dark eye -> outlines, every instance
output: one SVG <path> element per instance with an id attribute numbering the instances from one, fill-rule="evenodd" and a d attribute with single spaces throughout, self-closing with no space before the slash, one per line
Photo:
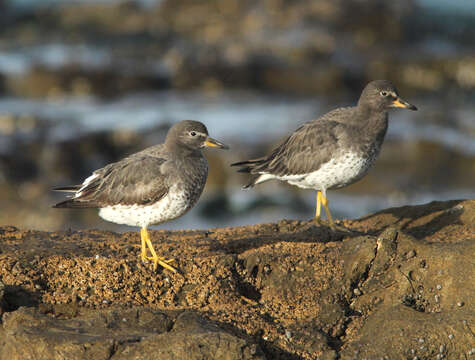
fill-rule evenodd
<path id="1" fill-rule="evenodd" d="M 195 131 L 191 131 L 190 134 L 190 135 L 194 137 L 195 136 L 197 135 Z"/>
<path id="2" fill-rule="evenodd" d="M 388 92 L 384 91 L 382 91 L 381 90 L 380 95 L 384 97 L 388 96 Z"/>

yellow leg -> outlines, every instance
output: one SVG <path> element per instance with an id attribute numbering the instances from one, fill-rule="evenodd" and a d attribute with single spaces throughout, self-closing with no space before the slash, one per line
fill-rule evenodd
<path id="1" fill-rule="evenodd" d="M 178 271 L 167 263 L 174 261 L 174 259 L 166 259 L 162 257 L 158 257 L 154 249 L 149 236 L 148 232 L 146 228 L 141 228 L 141 234 L 142 244 L 146 244 L 152 255 L 151 257 L 146 257 L 146 250 L 144 255 L 144 247 L 142 247 L 142 252 L 141 257 L 143 262 L 144 259 L 153 261 L 153 270 L 155 271 L 159 265 L 175 273 Z"/>
<path id="2" fill-rule="evenodd" d="M 316 200 L 316 206 L 315 219 L 316 221 L 320 221 L 321 213 L 321 192 L 319 191 L 317 191 Z"/>
<path id="3" fill-rule="evenodd" d="M 146 262 L 148 260 L 146 246 L 145 237 L 148 236 L 143 234 L 146 233 L 146 229 L 141 228 L 141 258 L 142 262 Z"/>
<path id="4" fill-rule="evenodd" d="M 321 195 L 321 201 L 323 205 L 329 222 L 331 229 L 335 230 L 335 226 L 328 206 L 329 202 L 326 196 L 322 194 Z"/>

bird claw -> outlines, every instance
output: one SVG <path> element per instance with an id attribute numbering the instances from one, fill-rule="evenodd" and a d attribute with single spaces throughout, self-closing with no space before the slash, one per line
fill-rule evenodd
<path id="1" fill-rule="evenodd" d="M 177 270 L 173 267 L 168 264 L 171 263 L 175 261 L 175 259 L 169 259 L 157 257 L 156 258 L 152 256 L 148 256 L 141 254 L 141 259 L 143 263 L 148 263 L 150 260 L 153 264 L 153 270 L 156 271 L 159 265 L 168 270 L 174 272 L 172 273 L 177 273 Z"/>
<path id="2" fill-rule="evenodd" d="M 155 272 L 158 266 L 159 265 L 168 270 L 174 272 L 172 273 L 177 273 L 177 270 L 173 267 L 169 265 L 169 263 L 174 261 L 174 259 L 156 258 L 150 258 L 153 262 L 153 269 Z"/>

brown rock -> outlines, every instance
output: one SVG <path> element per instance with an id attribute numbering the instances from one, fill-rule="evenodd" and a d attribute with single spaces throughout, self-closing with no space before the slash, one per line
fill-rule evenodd
<path id="1" fill-rule="evenodd" d="M 4 299 L 5 291 L 5 285 L 0 280 L 0 318 L 6 310 L 6 304 Z"/>
<path id="2" fill-rule="evenodd" d="M 332 234 L 327 227 L 308 222 L 282 220 L 278 223 L 200 231 L 151 231 L 151 237 L 158 254 L 175 258 L 181 274 L 152 273 L 150 265 L 139 262 L 139 238 L 136 232 L 120 234 L 95 230 L 57 233 L 0 228 L 0 279 L 5 285 L 3 326 L 0 332 L 0 359 L 26 351 L 40 359 L 59 354 L 65 358 L 144 358 L 179 359 L 183 358 L 276 359 L 315 359 L 380 358 L 418 357 L 422 359 L 441 354 L 448 358 L 459 358 L 472 349 L 475 318 L 474 295 L 475 201 L 447 201 L 385 210 L 358 220 L 344 220 L 345 227 Z"/>
<path id="3" fill-rule="evenodd" d="M 35 308 L 23 308 L 5 315 L 3 321 L 4 344 L 0 349 L 0 359 L 77 359 L 129 359 L 133 358 L 152 359 L 199 359 L 210 358 L 233 359 L 264 359 L 259 348 L 221 329 L 217 326 L 197 315 L 189 312 L 184 312 L 179 315 L 143 309 L 82 310 L 82 314 L 64 318 L 55 307 L 49 314 L 42 314 Z"/>

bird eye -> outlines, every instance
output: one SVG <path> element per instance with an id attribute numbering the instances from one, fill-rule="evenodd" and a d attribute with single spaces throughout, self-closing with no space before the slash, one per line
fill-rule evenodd
<path id="1" fill-rule="evenodd" d="M 381 90 L 380 95 L 384 97 L 388 96 L 388 92 L 384 91 L 382 91 Z"/>
<path id="2" fill-rule="evenodd" d="M 196 137 L 196 132 L 195 131 L 191 131 L 190 134 L 190 135 L 194 137 L 195 135 Z"/>

